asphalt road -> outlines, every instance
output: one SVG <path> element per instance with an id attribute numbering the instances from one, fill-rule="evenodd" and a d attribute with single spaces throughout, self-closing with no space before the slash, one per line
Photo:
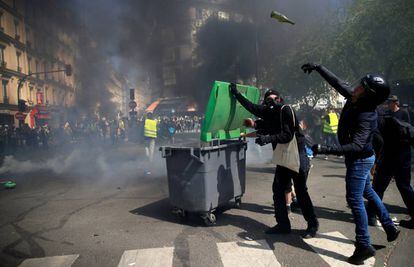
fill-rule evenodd
<path id="1" fill-rule="evenodd" d="M 129 144 L 114 148 L 80 147 L 60 157 L 52 153 L 36 156 L 31 155 L 18 160 L 10 159 L 5 160 L 8 172 L 5 178 L 13 178 L 17 183 L 15 190 L 0 190 L 0 266 L 94 266 L 175 266 L 278 266 L 346 266 L 346 254 L 353 253 L 354 227 L 350 211 L 345 204 L 344 161 L 335 157 L 328 160 L 315 159 L 308 183 L 309 190 L 320 222 L 320 236 L 308 244 L 299 236 L 306 225 L 301 213 L 292 213 L 290 217 L 294 231 L 289 235 L 266 235 L 262 232 L 274 223 L 271 188 L 273 177 L 273 165 L 263 164 L 257 154 L 248 154 L 246 190 L 241 209 L 229 209 L 231 205 L 217 213 L 217 225 L 206 228 L 198 216 L 191 216 L 186 220 L 181 220 L 172 212 L 168 199 L 168 188 L 164 162 L 160 158 L 149 164 L 142 157 L 143 149 L 136 145 Z M 370 227 L 372 241 L 377 249 L 375 260 L 368 263 L 378 266 L 414 266 L 412 252 L 414 232 L 404 228 L 397 242 L 388 243 L 382 230 L 376 227 Z M 393 182 L 383 199 L 393 216 L 400 218 L 407 217 L 403 202 Z M 152 175 L 143 174 L 152 167 Z"/>

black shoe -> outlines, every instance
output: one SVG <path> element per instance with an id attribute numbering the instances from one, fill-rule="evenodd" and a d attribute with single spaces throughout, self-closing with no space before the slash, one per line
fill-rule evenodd
<path id="1" fill-rule="evenodd" d="M 278 224 L 273 227 L 269 227 L 265 232 L 267 234 L 287 234 L 291 233 L 291 228 L 289 227 L 281 226 Z"/>
<path id="2" fill-rule="evenodd" d="M 369 258 L 375 256 L 375 250 L 370 244 L 369 246 L 365 246 L 363 247 L 357 246 L 352 256 L 348 258 L 348 262 L 355 265 L 360 265 L 364 264 L 364 261 Z"/>
<path id="3" fill-rule="evenodd" d="M 413 219 L 409 219 L 411 220 L 401 220 L 399 224 L 402 227 L 410 229 L 414 229 L 414 223 Z"/>
<path id="4" fill-rule="evenodd" d="M 316 226 L 308 226 L 306 230 L 305 231 L 304 235 L 302 236 L 304 239 L 308 239 L 313 238 L 315 237 L 319 227 L 319 225 L 314 225 Z"/>
<path id="5" fill-rule="evenodd" d="M 397 239 L 400 233 L 400 231 L 396 226 L 392 225 L 391 227 L 384 228 L 385 231 L 387 236 L 387 241 L 390 242 L 391 242 Z"/>
<path id="6" fill-rule="evenodd" d="M 377 226 L 377 219 L 374 215 L 374 217 L 368 217 L 368 225 L 371 226 Z"/>

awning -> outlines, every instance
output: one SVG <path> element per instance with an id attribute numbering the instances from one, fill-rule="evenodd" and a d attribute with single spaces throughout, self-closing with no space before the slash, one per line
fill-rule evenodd
<path id="1" fill-rule="evenodd" d="M 185 97 L 172 97 L 168 98 L 162 98 L 157 100 L 150 105 L 146 110 L 146 112 L 152 112 L 160 115 L 165 114 L 179 113 L 192 112 L 196 112 L 197 110 L 196 104 L 195 104 Z"/>
<path id="2" fill-rule="evenodd" d="M 160 102 L 160 100 L 157 100 L 153 102 L 146 110 L 146 112 L 154 112 L 154 111 L 157 107 Z"/>

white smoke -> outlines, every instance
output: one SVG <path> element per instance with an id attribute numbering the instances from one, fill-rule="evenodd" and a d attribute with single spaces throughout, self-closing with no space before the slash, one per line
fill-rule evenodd
<path id="1" fill-rule="evenodd" d="M 273 152 L 271 144 L 269 144 L 265 146 L 260 146 L 256 144 L 255 143 L 255 139 L 253 138 L 247 138 L 248 142 L 248 147 L 246 159 L 246 164 L 255 165 L 257 164 L 270 163 L 270 162 L 272 158 L 272 154 Z"/>
<path id="2" fill-rule="evenodd" d="M 160 153 L 155 152 L 154 159 L 150 164 L 142 154 L 137 151 L 132 151 L 125 153 L 119 150 L 76 148 L 67 154 L 61 153 L 52 158 L 42 159 L 30 159 L 24 160 L 18 159 L 13 156 L 5 156 L 2 166 L 0 168 L 0 174 L 12 173 L 15 174 L 23 174 L 42 171 L 52 172 L 58 175 L 68 173 L 73 174 L 92 175 L 106 178 L 124 176 L 136 176 L 150 170 L 154 175 L 161 176 L 166 174 L 165 165 L 165 161 L 161 158 Z"/>

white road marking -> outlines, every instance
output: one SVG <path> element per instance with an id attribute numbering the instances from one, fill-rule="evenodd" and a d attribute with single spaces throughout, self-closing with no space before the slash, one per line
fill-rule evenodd
<path id="1" fill-rule="evenodd" d="M 68 267 L 72 266 L 72 265 L 79 256 L 79 253 L 74 255 L 54 256 L 50 257 L 36 258 L 27 259 L 22 262 L 19 266 L 20 267 Z"/>
<path id="2" fill-rule="evenodd" d="M 130 266 L 136 267 L 140 266 L 147 267 L 163 267 L 172 266 L 174 254 L 174 247 L 165 247 L 163 248 L 154 248 L 134 250 L 130 250 L 124 251 L 124 252 L 117 267 L 132 267 Z"/>
<path id="3" fill-rule="evenodd" d="M 330 233 L 319 234 L 314 238 L 304 240 L 313 250 L 319 254 L 321 258 L 331 266 L 340 267 L 345 267 L 354 266 L 347 262 L 347 258 L 351 256 L 355 248 L 353 242 L 339 232 L 328 232 Z M 374 256 L 365 261 L 363 266 L 374 266 L 375 260 Z"/>
<path id="4" fill-rule="evenodd" d="M 252 266 L 261 267 L 259 266 L 268 267 L 280 267 L 281 265 L 277 260 L 272 250 L 269 246 L 266 240 L 259 240 L 255 241 L 231 242 L 217 243 L 218 250 L 224 267 L 248 267 Z"/>

